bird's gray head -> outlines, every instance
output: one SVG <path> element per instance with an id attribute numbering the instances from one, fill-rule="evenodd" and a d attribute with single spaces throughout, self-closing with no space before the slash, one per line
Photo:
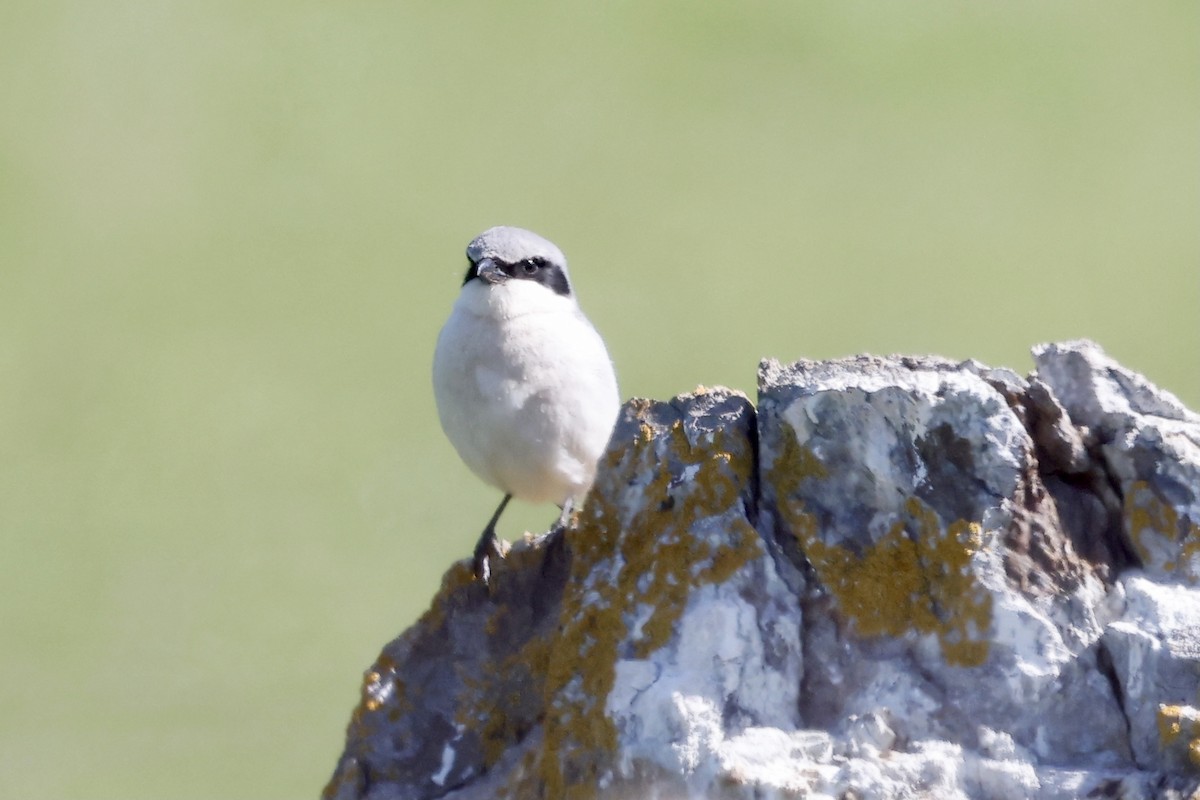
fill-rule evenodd
<path id="1" fill-rule="evenodd" d="M 484 231 L 469 244 L 466 251 L 470 263 L 464 279 L 464 286 L 475 279 L 490 284 L 498 284 L 513 280 L 528 280 L 545 286 L 557 294 L 568 298 L 572 295 L 565 258 L 559 248 L 541 236 L 524 229 L 508 226 L 497 226 Z"/>

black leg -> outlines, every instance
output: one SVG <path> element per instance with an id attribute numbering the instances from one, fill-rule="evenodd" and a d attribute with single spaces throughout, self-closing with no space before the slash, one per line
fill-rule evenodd
<path id="1" fill-rule="evenodd" d="M 488 584 L 491 572 L 489 558 L 491 556 L 500 557 L 495 530 L 496 525 L 502 513 L 511 499 L 512 495 L 506 494 L 488 523 L 480 537 L 474 551 L 473 560 L 473 568 L 475 576 L 484 584 Z"/>

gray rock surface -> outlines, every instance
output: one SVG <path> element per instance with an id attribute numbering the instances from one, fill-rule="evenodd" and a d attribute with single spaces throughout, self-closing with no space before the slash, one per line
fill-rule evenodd
<path id="1" fill-rule="evenodd" d="M 427 614 L 386 648 L 368 670 L 326 798 L 389 798 L 1185 798 L 1200 790 L 1200 418 L 1086 341 L 1039 347 L 1033 376 L 933 358 L 871 358 L 761 365 L 757 409 L 736 391 L 703 389 L 667 403 L 636 400 L 626 404 L 588 502 L 564 534 L 518 541 L 496 569 L 490 593 L 472 579 L 467 561 L 451 566 Z"/>

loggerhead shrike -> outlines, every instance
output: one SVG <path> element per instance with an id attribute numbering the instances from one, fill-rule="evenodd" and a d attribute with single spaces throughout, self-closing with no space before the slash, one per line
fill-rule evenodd
<path id="1" fill-rule="evenodd" d="M 565 257 L 553 243 L 529 231 L 500 225 L 483 232 L 467 246 L 468 267 L 460 294 L 438 338 L 433 363 L 433 385 L 441 426 L 464 462 L 480 479 L 505 493 L 475 547 L 473 564 L 476 577 L 486 584 L 490 574 L 489 554 L 502 558 L 495 531 L 497 521 L 512 497 L 536 503 L 555 503 L 563 508 L 558 525 L 564 525 L 572 506 L 583 498 L 594 480 L 597 462 L 608 444 L 620 406 L 614 369 L 603 341 L 579 307 L 570 285 Z"/>

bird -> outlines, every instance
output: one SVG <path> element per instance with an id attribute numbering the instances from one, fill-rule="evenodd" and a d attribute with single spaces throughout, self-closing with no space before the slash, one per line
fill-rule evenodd
<path id="1" fill-rule="evenodd" d="M 614 367 L 603 339 L 579 307 L 569 276 L 566 258 L 556 245 L 539 235 L 518 227 L 496 226 L 473 238 L 466 250 L 468 264 L 461 290 L 437 339 L 432 372 L 435 400 L 441 427 L 463 462 L 479 479 L 502 492 L 503 497 L 476 544 L 472 560 L 474 576 L 486 586 L 491 576 L 491 556 L 502 557 L 496 532 L 499 518 L 513 497 L 536 504 L 553 503 L 563 509 L 551 531 L 563 529 L 572 510 L 580 504 L 594 481 L 598 462 L 606 448 L 619 413 L 620 400 Z"/>

